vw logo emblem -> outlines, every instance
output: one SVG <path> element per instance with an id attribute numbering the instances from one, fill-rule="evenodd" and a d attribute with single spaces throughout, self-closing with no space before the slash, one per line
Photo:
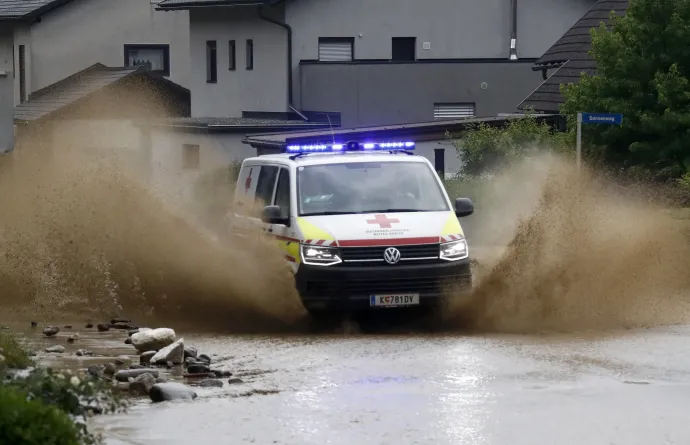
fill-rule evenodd
<path id="1" fill-rule="evenodd" d="M 400 251 L 397 249 L 393 247 L 388 247 L 384 252 L 384 259 L 387 263 L 391 264 L 395 264 L 400 261 L 401 256 Z"/>

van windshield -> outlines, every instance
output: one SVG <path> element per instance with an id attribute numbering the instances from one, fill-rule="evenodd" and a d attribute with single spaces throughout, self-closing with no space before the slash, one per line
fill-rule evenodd
<path id="1" fill-rule="evenodd" d="M 353 163 L 325 164 L 299 167 L 297 180 L 298 190 L 299 212 L 301 216 L 308 216 L 362 213 L 448 211 L 449 207 L 444 194 L 434 172 L 426 163 L 414 162 L 357 162 Z"/>

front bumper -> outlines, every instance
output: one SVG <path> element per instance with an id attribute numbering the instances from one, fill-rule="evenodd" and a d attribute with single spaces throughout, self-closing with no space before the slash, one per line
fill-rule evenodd
<path id="1" fill-rule="evenodd" d="M 370 298 L 372 294 L 419 294 L 419 306 L 436 306 L 442 303 L 448 291 L 466 290 L 472 287 L 472 277 L 469 257 L 463 260 L 452 262 L 435 262 L 431 264 L 370 266 L 356 267 L 339 265 L 326 267 L 301 264 L 295 276 L 297 289 L 304 305 L 309 310 L 351 310 L 378 309 L 370 306 Z"/>

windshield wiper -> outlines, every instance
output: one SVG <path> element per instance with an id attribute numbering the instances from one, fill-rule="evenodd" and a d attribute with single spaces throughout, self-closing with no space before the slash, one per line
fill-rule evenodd
<path id="1" fill-rule="evenodd" d="M 344 211 L 325 211 L 323 212 L 304 213 L 300 216 L 319 216 L 338 215 L 344 215 L 357 214 L 362 212 Z"/>
<path id="2" fill-rule="evenodd" d="M 377 210 L 369 212 L 370 213 L 395 213 L 414 212 L 423 212 L 428 210 L 417 209 L 405 208 L 392 208 L 388 209 Z"/>

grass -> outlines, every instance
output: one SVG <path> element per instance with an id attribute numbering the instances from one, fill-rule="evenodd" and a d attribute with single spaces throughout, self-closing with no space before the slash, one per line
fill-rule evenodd
<path id="1" fill-rule="evenodd" d="M 13 334 L 5 332 L 0 332 L 0 347 L 3 350 L 2 355 L 6 358 L 5 365 L 6 367 L 14 369 L 24 369 L 34 364 L 33 363 L 28 352 L 22 343 Z"/>

